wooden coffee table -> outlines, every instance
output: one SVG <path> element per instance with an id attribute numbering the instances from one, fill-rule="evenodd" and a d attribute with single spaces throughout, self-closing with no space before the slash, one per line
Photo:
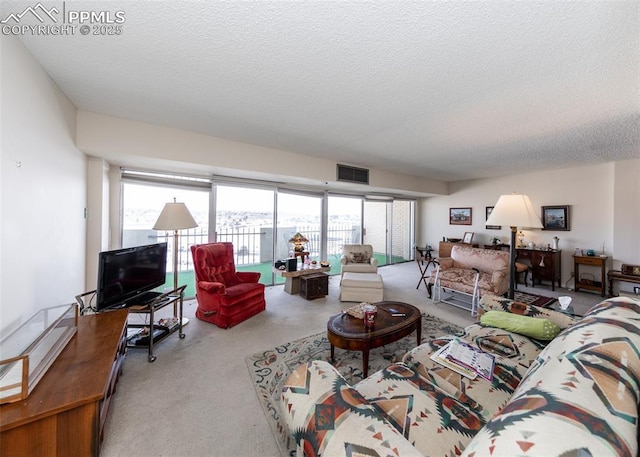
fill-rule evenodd
<path id="1" fill-rule="evenodd" d="M 417 342 L 419 346 L 421 339 L 421 313 L 419 309 L 406 303 L 391 301 L 372 303 L 377 306 L 377 310 L 374 327 L 370 329 L 364 327 L 363 319 L 358 319 L 346 313 L 335 315 L 330 318 L 327 325 L 327 334 L 331 347 L 331 360 L 334 361 L 334 353 L 335 347 L 347 350 L 363 351 L 363 378 L 368 376 L 369 349 L 376 348 L 396 341 L 416 330 L 417 336 Z M 404 316 L 392 316 L 391 308 L 396 310 Z"/>

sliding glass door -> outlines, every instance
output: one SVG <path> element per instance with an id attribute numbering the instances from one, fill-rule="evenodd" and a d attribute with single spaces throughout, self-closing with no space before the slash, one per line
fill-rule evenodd
<path id="1" fill-rule="evenodd" d="M 364 204 L 363 227 L 363 244 L 370 244 L 373 248 L 374 255 L 378 260 L 378 265 L 382 266 L 390 263 L 390 243 L 389 237 L 390 201 L 384 201 L 366 200 Z"/>
<path id="2" fill-rule="evenodd" d="M 391 206 L 390 240 L 391 254 L 389 263 L 400 263 L 414 259 L 415 231 L 415 201 L 405 200 L 394 200 Z"/>
<path id="3" fill-rule="evenodd" d="M 410 200 L 366 200 L 364 206 L 364 220 L 363 243 L 373 245 L 374 254 L 378 259 L 379 266 L 407 261 L 412 259 L 412 249 L 415 243 L 415 202 Z"/>

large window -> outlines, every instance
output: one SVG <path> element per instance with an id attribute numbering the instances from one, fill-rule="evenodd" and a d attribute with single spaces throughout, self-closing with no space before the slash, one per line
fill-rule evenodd
<path id="1" fill-rule="evenodd" d="M 330 273 L 335 274 L 340 273 L 340 260 L 342 253 L 342 249 L 345 244 L 358 244 L 362 243 L 362 213 L 363 199 L 359 197 L 329 195 L 328 200 L 327 247 L 327 258 L 332 267 Z"/>
<path id="2" fill-rule="evenodd" d="M 309 258 L 317 261 L 322 260 L 324 249 L 322 242 L 322 195 L 315 195 L 278 191 L 277 198 L 277 228 L 275 241 L 276 255 L 278 259 L 292 256 L 292 244 L 288 241 L 298 232 L 308 240 L 305 246 L 306 250 L 309 254 Z M 278 275 L 275 282 L 282 283 L 286 280 Z M 297 257 L 298 261 L 302 261 L 302 257 Z"/>
<path id="3" fill-rule="evenodd" d="M 260 282 L 268 285 L 272 284 L 273 245 L 274 235 L 273 225 L 274 217 L 274 189 L 247 188 L 243 186 L 229 185 L 216 185 L 214 189 L 215 195 L 215 241 L 233 242 L 234 249 L 236 269 L 240 271 L 257 271 L 261 272 Z"/>
<path id="4" fill-rule="evenodd" d="M 167 280 L 165 287 L 173 287 L 173 277 L 174 241 L 172 232 L 158 231 L 152 229 L 166 202 L 183 201 L 198 224 L 197 228 L 179 231 L 178 270 L 178 285 L 187 284 L 186 296 L 194 296 L 195 292 L 193 276 L 193 268 L 190 250 L 190 245 L 208 242 L 209 216 L 209 191 L 187 189 L 156 184 L 124 182 L 122 188 L 122 247 L 128 247 L 167 241 L 168 245 L 167 266 Z"/>
<path id="5" fill-rule="evenodd" d="M 190 252 L 191 245 L 217 241 L 233 242 L 236 267 L 239 271 L 261 271 L 261 282 L 267 285 L 284 282 L 283 278 L 273 274 L 273 261 L 291 256 L 292 245 L 288 240 L 298 231 L 308 239 L 306 247 L 312 260 L 328 260 L 332 266 L 331 274 L 340 274 L 340 259 L 344 244 L 371 243 L 380 265 L 410 260 L 414 242 L 415 202 L 408 200 L 365 201 L 364 196 L 341 195 L 324 192 L 310 192 L 281 188 L 264 183 L 177 176 L 140 172 L 122 171 L 122 247 L 126 247 L 168 241 L 167 287 L 173 286 L 173 233 L 152 230 L 153 226 L 165 203 L 173 201 L 184 202 L 198 224 L 198 228 L 179 231 L 178 274 L 179 284 L 187 284 L 186 296 L 195 296 L 193 265 Z"/>

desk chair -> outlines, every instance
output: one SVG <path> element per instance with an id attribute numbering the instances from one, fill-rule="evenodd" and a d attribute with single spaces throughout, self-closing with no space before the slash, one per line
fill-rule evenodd
<path id="1" fill-rule="evenodd" d="M 518 262 L 516 262 L 515 265 L 515 279 L 516 277 L 515 286 L 516 290 L 519 282 L 520 274 L 524 272 L 524 285 L 527 286 L 527 279 L 529 272 L 532 269 L 529 265 Z"/>

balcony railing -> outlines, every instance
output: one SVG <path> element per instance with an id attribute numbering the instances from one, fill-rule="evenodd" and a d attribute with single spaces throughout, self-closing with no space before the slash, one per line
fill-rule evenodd
<path id="1" fill-rule="evenodd" d="M 217 241 L 234 243 L 235 264 L 239 267 L 267 263 L 272 264 L 274 260 L 273 249 L 274 230 L 270 227 L 238 227 L 220 230 L 216 234 Z M 275 259 L 288 257 L 291 246 L 288 240 L 294 233 L 299 232 L 305 235 L 309 240 L 306 246 L 311 258 L 320 260 L 320 252 L 321 232 L 319 226 L 307 225 L 299 225 L 278 228 L 278 234 L 281 238 L 276 246 L 277 250 Z M 209 243 L 208 231 L 206 227 L 200 227 L 193 229 L 179 231 L 178 272 L 193 271 L 193 261 L 191 257 L 190 245 Z M 129 246 L 168 241 L 167 272 L 173 272 L 173 233 L 169 232 L 148 230 L 123 230 L 124 246 Z M 329 258 L 342 255 L 342 245 L 358 243 L 360 238 L 360 227 L 348 225 L 334 225 L 327 228 L 327 254 Z"/>

